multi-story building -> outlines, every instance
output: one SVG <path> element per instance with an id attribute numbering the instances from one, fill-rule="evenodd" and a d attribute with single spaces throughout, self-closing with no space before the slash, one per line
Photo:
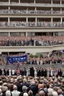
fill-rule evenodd
<path id="1" fill-rule="evenodd" d="M 44 36 L 42 35 L 47 36 L 63 36 L 64 34 L 64 0 L 0 0 L 0 37 L 1 35 L 4 39 L 4 36 L 27 36 L 25 37 L 30 36 Z M 64 48 L 64 46 L 62 43 L 61 45 L 47 46 L 0 46 L 0 52 L 4 52 L 19 51 L 25 51 L 29 53 L 29 52 L 33 53 L 40 52 L 49 52 L 53 50 L 60 50 Z"/>

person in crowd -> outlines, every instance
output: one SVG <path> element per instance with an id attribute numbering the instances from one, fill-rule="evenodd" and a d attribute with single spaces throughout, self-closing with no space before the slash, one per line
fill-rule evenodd
<path id="1" fill-rule="evenodd" d="M 7 96 L 11 96 L 11 91 L 9 90 L 7 90 L 5 94 Z"/>
<path id="2" fill-rule="evenodd" d="M 13 91 L 11 92 L 12 96 L 20 96 L 20 92 L 18 91 L 17 90 L 17 86 L 15 84 L 13 87 Z"/>
<path id="3" fill-rule="evenodd" d="M 64 79 L 61 75 L 59 76 L 54 75 L 53 77 L 53 75 L 49 76 L 45 75 L 46 72 L 44 70 L 46 70 L 48 69 L 37 68 L 35 69 L 38 69 L 37 72 L 40 70 L 41 72 L 43 70 L 44 72 L 44 74 L 43 75 L 39 74 L 39 76 L 36 76 L 32 77 L 34 76 L 30 76 L 26 77 L 28 76 L 17 75 L 13 76 L 14 75 L 9 76 L 7 75 L 5 76 L 6 75 L 1 75 L 0 78 L 0 96 L 25 96 L 23 95 L 30 96 L 38 96 L 36 95 L 41 96 L 64 96 Z M 48 70 L 53 70 L 51 68 L 49 69 Z M 55 68 L 54 70 L 56 70 Z"/>
<path id="4" fill-rule="evenodd" d="M 14 69 L 10 70 L 13 72 L 11 73 L 14 77 L 15 74 L 15 70 Z"/>
<path id="5" fill-rule="evenodd" d="M 27 90 L 32 90 L 34 96 L 35 94 L 36 96 L 36 94 L 38 91 L 38 85 L 34 83 L 36 82 L 34 81 L 33 79 L 30 83 L 29 89 Z"/>
<path id="6" fill-rule="evenodd" d="M 0 68 L 0 75 L 2 75 L 2 70 Z"/>
<path id="7" fill-rule="evenodd" d="M 58 71 L 58 76 L 62 76 L 62 70 L 60 68 Z"/>
<path id="8" fill-rule="evenodd" d="M 30 69 L 30 76 L 33 76 L 34 78 L 34 68 L 32 66 Z"/>
<path id="9" fill-rule="evenodd" d="M 2 96 L 2 89 L 0 89 L 0 96 Z"/>

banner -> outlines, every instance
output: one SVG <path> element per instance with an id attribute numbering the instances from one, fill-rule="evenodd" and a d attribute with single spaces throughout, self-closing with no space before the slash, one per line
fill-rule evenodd
<path id="1" fill-rule="evenodd" d="M 64 50 L 61 50 L 62 53 L 64 53 Z"/>
<path id="2" fill-rule="evenodd" d="M 17 56 L 7 57 L 7 62 L 14 64 L 12 63 L 16 62 L 27 62 L 27 55 L 23 55 L 25 56 Z"/>

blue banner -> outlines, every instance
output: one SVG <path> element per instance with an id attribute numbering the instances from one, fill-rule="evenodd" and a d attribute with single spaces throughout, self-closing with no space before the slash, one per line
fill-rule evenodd
<path id="1" fill-rule="evenodd" d="M 23 55 L 25 56 L 17 56 L 7 57 L 7 62 L 14 64 L 12 63 L 16 62 L 27 62 L 27 55 Z"/>
<path id="2" fill-rule="evenodd" d="M 61 50 L 62 53 L 64 53 L 64 50 Z"/>

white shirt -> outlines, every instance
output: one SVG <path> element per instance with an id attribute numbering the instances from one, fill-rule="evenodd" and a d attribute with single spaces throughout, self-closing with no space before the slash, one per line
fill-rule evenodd
<path id="1" fill-rule="evenodd" d="M 11 69 L 9 69 L 9 76 L 11 76 Z"/>
<path id="2" fill-rule="evenodd" d="M 15 90 L 13 91 L 12 92 L 12 96 L 19 96 L 20 94 L 20 92 L 16 90 Z"/>
<path id="3" fill-rule="evenodd" d="M 16 74 L 15 73 L 15 70 L 12 70 L 12 75 Z"/>

